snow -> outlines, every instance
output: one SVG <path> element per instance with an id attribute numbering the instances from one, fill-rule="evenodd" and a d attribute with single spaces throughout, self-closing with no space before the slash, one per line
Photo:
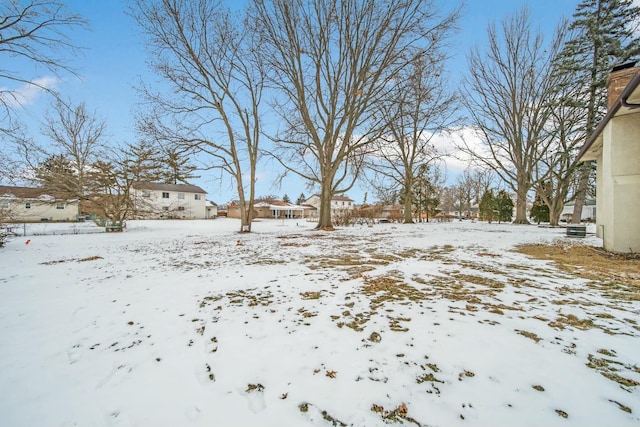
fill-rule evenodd
<path id="1" fill-rule="evenodd" d="M 439 426 L 628 426 L 640 423 L 640 387 L 618 384 L 612 375 L 640 382 L 640 309 L 635 301 L 616 299 L 586 280 L 571 275 L 550 262 L 533 259 L 512 250 L 518 244 L 566 240 L 564 229 L 467 222 L 357 226 L 330 232 L 312 231 L 314 224 L 296 220 L 255 221 L 251 234 L 238 234 L 238 220 L 221 219 L 204 221 L 130 221 L 124 233 L 91 233 L 99 230 L 86 223 L 63 236 L 59 225 L 38 225 L 56 233 L 18 236 L 0 250 L 0 426 L 369 426 L 404 425 Z M 553 326 L 554 320 L 570 315 L 593 321 L 593 327 Z M 601 245 L 600 239 L 590 235 L 573 243 Z"/>

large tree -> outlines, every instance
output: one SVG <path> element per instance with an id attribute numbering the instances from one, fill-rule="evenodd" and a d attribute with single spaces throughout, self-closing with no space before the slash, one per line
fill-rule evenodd
<path id="1" fill-rule="evenodd" d="M 15 182 L 18 171 L 23 168 L 24 162 L 21 156 L 25 154 L 28 138 L 24 134 L 24 129 L 15 113 L 28 100 L 24 97 L 25 89 L 36 88 L 58 96 L 54 89 L 53 81 L 65 73 L 74 72 L 70 59 L 77 57 L 79 52 L 76 43 L 68 36 L 68 30 L 79 27 L 84 27 L 86 23 L 80 16 L 68 11 L 63 2 L 55 0 L 2 0 L 0 4 L 0 181 Z M 54 74 L 54 78 L 44 75 L 44 72 Z"/>
<path id="2" fill-rule="evenodd" d="M 582 86 L 573 99 L 582 106 L 585 119 L 583 135 L 591 135 L 606 113 L 607 88 L 608 76 L 612 67 L 627 62 L 640 54 L 640 7 L 632 0 L 582 0 L 576 9 L 570 27 L 573 31 L 572 36 L 567 42 L 562 53 L 562 67 L 567 73 L 571 73 Z M 579 223 L 589 184 L 589 178 L 595 166 L 590 162 L 585 162 L 581 166 L 572 222 Z"/>
<path id="3" fill-rule="evenodd" d="M 563 94 L 549 119 L 548 126 L 552 127 L 557 130 L 548 149 L 540 158 L 534 169 L 534 188 L 536 192 L 536 198 L 542 200 L 548 208 L 550 226 L 557 226 L 564 206 L 571 199 L 571 191 L 575 186 L 576 172 L 580 164 L 576 160 L 577 151 L 584 141 L 585 133 L 584 125 L 585 119 L 580 103 L 575 101 L 576 89 L 571 79 L 567 79 L 567 86 L 558 86 L 557 90 Z M 572 77 L 566 73 L 565 76 Z"/>
<path id="4" fill-rule="evenodd" d="M 354 185 L 362 165 L 362 156 L 371 142 L 380 134 L 382 127 L 373 115 L 396 88 L 398 74 L 417 57 L 426 56 L 456 19 L 456 12 L 440 17 L 441 8 L 430 0 L 341 0 L 254 0 L 253 21 L 262 43 L 260 49 L 271 69 L 271 85 L 278 91 L 274 97 L 274 107 L 282 122 L 271 137 L 276 145 L 273 155 L 286 169 L 319 187 L 321 200 L 318 229 L 332 229 L 331 196 L 345 193 Z"/>
<path id="5" fill-rule="evenodd" d="M 489 45 L 485 51 L 475 47 L 468 57 L 469 73 L 464 86 L 466 94 L 464 98 L 474 126 L 483 142 L 481 149 L 466 145 L 461 148 L 486 167 L 491 168 L 516 194 L 516 214 L 515 223 L 527 223 L 527 195 L 533 184 L 533 171 L 541 156 L 547 151 L 555 130 L 546 126 L 556 104 L 558 76 L 554 71 L 554 62 L 561 48 L 564 35 L 561 25 L 550 43 L 546 43 L 540 31 L 533 28 L 527 8 L 523 9 L 515 14 L 503 20 L 499 28 L 493 23 L 488 28 Z"/>
<path id="6" fill-rule="evenodd" d="M 106 123 L 94 112 L 89 112 L 84 102 L 71 107 L 69 102 L 57 101 L 53 109 L 46 115 L 42 130 L 43 134 L 48 137 L 51 143 L 46 147 L 40 147 L 41 151 L 45 153 L 47 159 L 63 158 L 66 163 L 66 167 L 59 167 L 61 163 L 54 164 L 50 167 L 39 168 L 41 183 L 59 191 L 64 191 L 73 196 L 83 200 L 88 193 L 89 179 L 89 172 L 95 163 L 100 160 L 104 152 L 106 133 Z"/>
<path id="7" fill-rule="evenodd" d="M 433 46 L 432 51 L 428 56 L 420 56 L 399 73 L 397 90 L 380 106 L 376 117 L 385 127 L 385 132 L 371 144 L 373 149 L 367 159 L 366 166 L 375 176 L 371 181 L 377 186 L 387 186 L 400 192 L 401 198 L 404 205 L 404 223 L 413 223 L 412 211 L 416 203 L 414 191 L 415 181 L 427 169 L 436 167 L 435 162 L 442 158 L 442 154 L 436 149 L 432 141 L 454 123 L 453 116 L 456 106 L 455 94 L 448 92 L 443 68 L 446 56 L 439 52 L 450 29 L 442 27 L 440 46 Z M 425 180 L 423 176 L 417 188 L 424 188 Z"/>
<path id="8" fill-rule="evenodd" d="M 13 110 L 25 101 L 17 90 L 21 86 L 35 87 L 53 94 L 52 87 L 39 73 L 46 71 L 59 77 L 64 72 L 74 72 L 69 60 L 79 53 L 77 45 L 69 36 L 67 32 L 70 28 L 86 26 L 83 18 L 67 10 L 64 2 L 55 0 L 3 0 L 0 5 L 0 132 L 4 133 L 13 129 Z M 33 74 L 26 74 L 26 70 L 32 70 Z"/>
<path id="9" fill-rule="evenodd" d="M 145 113 L 140 126 L 142 132 L 167 146 L 175 147 L 181 154 L 197 156 L 205 163 L 204 168 L 220 170 L 232 178 L 237 191 L 241 214 L 241 231 L 251 231 L 259 142 L 261 132 L 260 107 L 265 80 L 265 72 L 261 60 L 261 40 L 250 25 L 250 21 L 232 13 L 217 0 L 135 0 L 130 11 L 146 34 L 152 68 L 166 83 L 168 91 L 162 94 L 143 85 L 142 90 L 145 97 L 153 106 L 153 110 Z"/>

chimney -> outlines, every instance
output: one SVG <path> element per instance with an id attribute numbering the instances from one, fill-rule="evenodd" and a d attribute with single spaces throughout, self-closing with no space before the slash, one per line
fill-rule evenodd
<path id="1" fill-rule="evenodd" d="M 607 110 L 610 110 L 625 88 L 634 75 L 640 71 L 640 67 L 634 67 L 635 62 L 631 62 L 614 67 L 609 76 Z"/>

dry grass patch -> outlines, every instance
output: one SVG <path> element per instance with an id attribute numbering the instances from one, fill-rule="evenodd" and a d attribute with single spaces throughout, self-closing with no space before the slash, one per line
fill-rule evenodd
<path id="1" fill-rule="evenodd" d="M 598 282 L 610 282 L 627 287 L 629 291 L 637 295 L 640 291 L 640 254 L 624 255 L 607 252 L 601 248 L 579 244 L 563 242 L 558 242 L 550 245 L 534 244 L 520 246 L 517 251 L 538 259 L 554 261 L 561 269 L 574 275 Z"/>

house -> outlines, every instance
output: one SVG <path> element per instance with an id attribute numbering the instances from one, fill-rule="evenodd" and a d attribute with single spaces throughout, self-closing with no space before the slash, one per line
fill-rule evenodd
<path id="1" fill-rule="evenodd" d="M 350 213 L 355 209 L 354 201 L 348 197 L 336 195 L 332 197 L 331 202 L 331 215 L 333 219 L 337 216 L 342 216 Z M 309 216 L 317 218 L 319 212 L 321 201 L 320 195 L 316 194 L 307 199 L 305 202 L 305 205 L 312 206 L 315 210 L 311 211 Z"/>
<path id="2" fill-rule="evenodd" d="M 205 218 L 208 219 L 216 218 L 218 215 L 218 206 L 215 202 L 207 200 L 206 199 L 205 207 L 206 209 L 205 214 Z"/>
<path id="3" fill-rule="evenodd" d="M 293 204 L 279 200 L 273 199 L 257 199 L 254 201 L 253 212 L 253 218 L 258 219 L 262 218 L 279 219 L 288 218 L 292 219 L 307 218 L 312 207 Z M 227 216 L 230 218 L 241 218 L 241 210 L 238 201 L 232 201 L 227 207 Z"/>
<path id="4" fill-rule="evenodd" d="M 372 205 L 362 205 L 353 210 L 353 217 L 356 218 L 356 222 L 401 222 L 404 214 L 404 206 L 397 204 L 384 204 L 379 202 Z"/>
<path id="5" fill-rule="evenodd" d="M 640 252 L 640 166 L 640 67 L 633 67 L 634 64 L 627 64 L 613 69 L 609 77 L 608 98 L 608 112 L 604 118 L 579 152 L 578 157 L 579 161 L 595 161 L 597 166 L 596 187 L 596 234 L 602 238 L 605 250 L 623 253 Z"/>
<path id="6" fill-rule="evenodd" d="M 24 221 L 28 222 L 37 221 L 74 221 L 78 219 L 79 209 L 79 199 L 70 197 L 62 192 L 58 192 L 43 188 L 22 187 L 0 186 L 0 213 L 6 218 L 11 221 Z"/>
<path id="7" fill-rule="evenodd" d="M 587 199 L 584 203 L 581 216 L 581 221 L 594 221 L 596 218 L 596 199 Z M 570 202 L 565 204 L 561 213 L 560 220 L 563 221 L 570 222 L 572 218 L 575 202 Z"/>
<path id="8" fill-rule="evenodd" d="M 167 184 L 147 182 L 136 182 L 132 184 L 131 195 L 134 207 L 134 217 L 140 219 L 203 219 L 207 218 L 207 202 L 205 198 L 206 192 L 201 188 L 195 185 L 175 184 Z"/>

